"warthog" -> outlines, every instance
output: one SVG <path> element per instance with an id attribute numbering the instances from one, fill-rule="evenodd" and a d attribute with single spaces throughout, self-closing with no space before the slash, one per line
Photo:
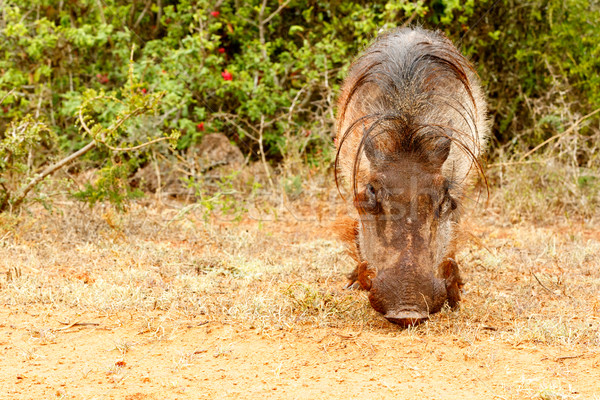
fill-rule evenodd
<path id="1" fill-rule="evenodd" d="M 442 33 L 416 28 L 404 28 L 382 34 L 355 60 L 343 85 L 338 104 L 337 131 L 336 184 L 342 179 L 350 188 L 358 217 L 346 226 L 343 238 L 351 243 L 351 253 L 358 264 L 350 277 L 352 285 L 369 291 L 370 304 L 390 321 L 405 326 L 419 323 L 441 309 L 446 301 L 454 309 L 460 300 L 461 277 L 455 259 L 458 223 L 465 190 L 477 171 L 483 175 L 479 159 L 488 134 L 487 105 L 476 73 L 471 65 Z"/>

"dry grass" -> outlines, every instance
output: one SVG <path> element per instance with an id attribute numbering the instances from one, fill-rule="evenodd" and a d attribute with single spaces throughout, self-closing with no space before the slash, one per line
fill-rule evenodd
<path id="1" fill-rule="evenodd" d="M 325 324 L 340 319 L 354 300 L 362 297 L 360 293 L 339 291 L 326 282 L 342 281 L 340 268 L 347 269 L 343 246 L 335 240 L 325 240 L 326 232 L 305 242 L 299 239 L 308 235 L 303 232 L 268 231 L 265 226 L 283 225 L 284 221 L 231 223 L 218 221 L 204 222 L 204 210 L 194 209 L 181 216 L 178 208 L 164 208 L 160 211 L 152 208 L 134 207 L 128 214 L 118 214 L 109 207 L 99 207 L 91 211 L 84 207 L 74 204 L 51 216 L 41 210 L 20 217 L 4 216 L 2 234 L 4 238 L 0 265 L 3 272 L 19 268 L 22 276 L 3 277 L 1 294 L 2 303 L 10 306 L 38 304 L 105 313 L 133 310 L 139 312 L 154 310 L 166 310 L 205 315 L 209 318 L 223 318 L 251 325 L 291 324 L 309 320 L 320 321 Z"/>
<path id="2" fill-rule="evenodd" d="M 116 213 L 111 207 L 101 206 L 91 210 L 76 203 L 50 215 L 41 210 L 19 216 L 2 215 L 0 271 L 20 270 L 21 274 L 5 274 L 1 281 L 0 302 L 9 307 L 36 304 L 56 309 L 107 314 L 129 311 L 142 314 L 156 310 L 169 311 L 180 318 L 203 315 L 205 319 L 224 321 L 262 329 L 277 327 L 295 328 L 303 325 L 389 329 L 388 323 L 370 309 L 364 292 L 343 290 L 344 276 L 353 267 L 340 242 L 331 235 L 331 218 L 313 219 L 312 209 L 300 203 L 294 217 L 283 209 L 275 221 L 259 221 L 245 219 L 241 222 L 205 221 L 203 209 L 193 209 L 182 215 L 180 205 L 159 208 L 137 205 L 127 214 Z M 408 331 L 415 335 L 452 334 L 464 341 L 481 334 L 509 343 L 534 343 L 594 346 L 600 345 L 598 312 L 600 308 L 600 265 L 596 256 L 600 250 L 600 233 L 590 226 L 576 225 L 537 227 L 530 224 L 507 225 L 483 209 L 466 224 L 475 237 L 467 239 L 459 257 L 467 282 L 460 312 L 444 310 L 428 323 Z M 150 330 L 159 330 L 156 320 L 141 321 Z"/>
<path id="3" fill-rule="evenodd" d="M 500 214 L 514 222 L 520 221 L 555 224 L 560 219 L 564 224 L 583 219 L 598 222 L 600 202 L 600 122 L 597 109 L 583 117 L 572 111 L 578 108 L 578 104 L 566 104 L 563 91 L 557 85 L 548 94 L 548 98 L 534 100 L 530 107 L 538 122 L 533 129 L 523 132 L 515 132 L 515 136 L 511 142 L 494 149 L 493 162 L 488 169 L 488 177 L 493 183 L 494 205 Z M 538 144 L 536 139 L 547 139 Z M 538 145 L 530 150 L 533 142 Z"/>
<path id="4" fill-rule="evenodd" d="M 354 341 L 360 349 L 360 357 L 373 357 L 375 345 L 360 333 L 416 343 L 443 343 L 452 345 L 444 350 L 430 350 L 438 360 L 455 359 L 479 365 L 482 382 L 503 373 L 502 349 L 539 350 L 552 362 L 562 362 L 561 357 L 598 357 L 600 346 L 600 230 L 586 222 L 536 225 L 528 222 L 516 222 L 493 202 L 487 209 L 477 209 L 465 223 L 466 236 L 458 259 L 467 282 L 459 311 L 443 310 L 421 326 L 400 330 L 372 310 L 364 292 L 344 290 L 345 276 L 353 267 L 342 245 L 331 233 L 335 215 L 343 211 L 341 205 L 329 200 L 337 195 L 331 187 L 329 194 L 302 195 L 298 201 L 280 206 L 275 202 L 261 210 L 262 219 L 251 218 L 259 213 L 250 204 L 239 222 L 207 215 L 204 208 L 175 203 L 167 205 L 149 201 L 137 203 L 124 215 L 103 204 L 92 209 L 77 203 L 63 202 L 52 213 L 33 207 L 28 214 L 0 216 L 0 272 L 0 304 L 12 314 L 34 313 L 26 345 L 21 345 L 21 360 L 34 363 L 44 358 L 39 346 L 53 345 L 61 334 L 58 326 L 81 322 L 93 314 L 112 327 L 132 326 L 145 338 L 113 337 L 105 350 L 113 356 L 105 365 L 79 365 L 81 378 L 106 373 L 112 385 L 120 385 L 128 379 L 123 360 L 149 341 L 175 344 L 186 327 L 217 323 L 270 336 L 279 331 L 298 332 L 325 328 L 337 333 L 319 340 L 319 346 L 346 346 L 345 340 Z M 506 382 L 501 398 L 580 399 L 569 386 L 568 372 L 558 372 L 559 380 L 522 375 L 519 381 Z M 203 350 L 178 349 L 170 354 L 169 371 L 184 371 L 206 353 L 217 360 L 231 358 L 238 342 L 232 339 Z M 416 379 L 428 373 L 429 360 L 422 365 L 399 361 L 398 368 Z M 283 373 L 281 365 L 272 367 L 276 377 Z M 166 388 L 177 392 L 176 384 L 165 381 Z"/>
<path id="5" fill-rule="evenodd" d="M 515 222 L 556 223 L 559 219 L 564 223 L 585 219 L 589 221 L 598 221 L 600 204 L 600 175 L 597 169 L 574 166 L 546 155 L 521 163 L 517 161 L 499 162 L 492 164 L 488 173 L 490 178 L 494 182 L 493 201 L 499 214 Z"/>

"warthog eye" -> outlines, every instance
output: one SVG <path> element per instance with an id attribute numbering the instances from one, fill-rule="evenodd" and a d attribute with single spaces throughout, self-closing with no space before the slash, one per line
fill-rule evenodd
<path id="1" fill-rule="evenodd" d="M 435 213 L 438 218 L 452 211 L 456 210 L 457 206 L 456 200 L 446 191 L 446 192 L 438 208 Z"/>
<path id="2" fill-rule="evenodd" d="M 448 197 L 450 204 L 450 209 L 453 211 L 457 209 L 457 203 L 455 199 L 453 197 L 449 196 Z"/>
<path id="3" fill-rule="evenodd" d="M 361 208 L 365 211 L 371 213 L 375 213 L 379 210 L 379 206 L 377 196 L 377 191 L 371 183 L 367 184 L 365 189 L 363 201 L 361 203 Z"/>

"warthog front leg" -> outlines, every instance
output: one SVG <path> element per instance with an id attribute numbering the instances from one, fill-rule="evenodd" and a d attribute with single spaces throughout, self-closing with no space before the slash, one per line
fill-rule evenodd
<path id="1" fill-rule="evenodd" d="M 448 305 L 453 309 L 457 308 L 459 302 L 461 298 L 460 295 L 460 291 L 464 283 L 460 275 L 458 265 L 454 259 L 448 258 L 442 265 L 441 269 L 442 275 L 445 281 Z"/>

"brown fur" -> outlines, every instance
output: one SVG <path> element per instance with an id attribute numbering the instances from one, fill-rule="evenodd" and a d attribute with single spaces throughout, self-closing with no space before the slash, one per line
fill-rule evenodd
<path id="1" fill-rule="evenodd" d="M 349 253 L 358 265 L 349 278 L 369 292 L 371 304 L 391 321 L 402 324 L 411 324 L 440 309 L 445 301 L 455 308 L 460 300 L 460 289 L 463 284 L 455 258 L 458 235 L 456 231 L 462 206 L 463 192 L 475 170 L 484 173 L 478 159 L 483 149 L 488 130 L 485 100 L 474 69 L 443 34 L 416 28 L 397 30 L 381 35 L 353 64 L 342 88 L 338 103 L 337 131 L 336 184 L 342 182 L 349 186 L 352 201 L 359 215 L 358 220 L 349 218 L 339 224 L 340 237 L 348 244 Z"/>
<path id="2" fill-rule="evenodd" d="M 357 242 L 358 228 L 358 221 L 355 219 L 348 216 L 339 217 L 335 222 L 334 230 L 339 238 L 346 244 L 347 248 L 347 253 L 351 258 L 357 262 L 360 260 L 360 256 Z"/>

